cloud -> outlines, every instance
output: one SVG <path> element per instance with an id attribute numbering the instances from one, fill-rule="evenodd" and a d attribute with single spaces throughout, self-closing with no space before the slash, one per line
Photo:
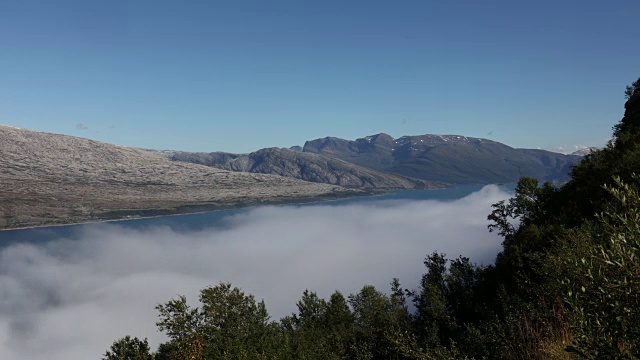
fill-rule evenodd
<path id="1" fill-rule="evenodd" d="M 492 204 L 509 196 L 494 185 L 461 199 L 453 201 L 373 201 L 359 204 L 267 207 L 236 213 L 203 229 L 189 230 L 158 226 L 134 228 L 116 224 L 99 224 L 80 227 L 67 237 L 42 242 L 16 243 L 0 248 L 0 359 L 58 360 L 99 358 L 115 339 L 128 335 L 149 338 L 153 348 L 166 339 L 154 326 L 157 316 L 154 306 L 184 293 L 195 304 L 199 289 L 225 280 L 265 301 L 273 319 L 292 313 L 303 291 L 308 288 L 326 298 L 336 289 L 346 294 L 358 291 L 364 284 L 372 284 L 386 292 L 393 277 L 399 277 L 404 287 L 416 287 L 422 273 L 424 256 L 436 250 L 454 257 L 461 253 L 476 262 L 490 263 L 500 248 L 501 239 L 486 230 L 486 218 Z"/>
<path id="2" fill-rule="evenodd" d="M 558 153 L 566 154 L 570 154 L 577 151 L 592 148 L 588 146 L 580 144 L 576 144 L 571 146 L 566 145 L 562 145 L 555 147 L 549 147 L 543 149 L 546 150 Z"/>
<path id="3" fill-rule="evenodd" d="M 565 145 L 559 145 L 561 146 L 551 147 L 547 147 L 543 149 L 549 151 L 564 154 L 570 154 L 575 151 L 585 148 L 581 146 L 583 145 L 575 145 L 571 146 Z"/>
<path id="4" fill-rule="evenodd" d="M 77 125 L 76 123 L 76 129 L 79 130 L 85 130 L 90 129 L 86 125 L 82 123 L 78 123 Z"/>

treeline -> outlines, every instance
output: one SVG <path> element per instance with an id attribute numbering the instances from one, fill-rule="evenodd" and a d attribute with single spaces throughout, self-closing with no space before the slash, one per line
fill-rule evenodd
<path id="1" fill-rule="evenodd" d="M 572 170 L 570 181 L 560 189 L 529 178 L 520 179 L 513 199 L 493 205 L 489 228 L 504 237 L 503 248 L 493 266 L 481 267 L 471 263 L 468 258 L 447 259 L 444 254 L 434 253 L 426 257 L 424 274 L 415 290 L 404 289 L 397 278 L 393 280 L 389 292 L 382 292 L 369 285 L 346 297 L 337 291 L 328 299 L 319 298 L 315 292 L 306 291 L 297 304 L 297 313 L 277 321 L 271 321 L 264 303 L 230 284 L 223 283 L 201 290 L 199 307 L 190 307 L 183 296 L 158 305 L 159 319 L 156 326 L 171 339 L 152 352 L 146 340 L 126 336 L 114 342 L 102 359 L 172 360 L 202 359 L 640 359 L 640 193 L 640 110 L 640 79 L 626 88 L 625 116 L 614 128 L 614 138 L 604 149 L 593 152 Z"/>

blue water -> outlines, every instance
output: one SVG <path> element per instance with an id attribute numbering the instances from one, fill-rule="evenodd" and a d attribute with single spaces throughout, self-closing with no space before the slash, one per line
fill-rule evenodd
<path id="1" fill-rule="evenodd" d="M 391 191 L 384 194 L 374 196 L 358 197 L 333 201 L 295 205 L 303 207 L 310 206 L 338 206 L 352 204 L 364 204 L 389 200 L 429 200 L 450 201 L 462 198 L 481 189 L 485 185 L 472 184 L 468 185 L 461 185 L 450 188 L 437 190 L 403 190 Z M 215 226 L 228 216 L 246 213 L 254 208 L 241 208 L 243 209 L 225 210 L 205 213 L 130 220 L 108 222 L 126 228 L 146 228 L 154 226 L 166 226 L 177 232 L 200 230 L 206 228 Z M 0 231 L 0 247 L 20 242 L 43 242 L 61 238 L 74 238 L 79 231 L 86 227 L 95 226 L 97 224 L 81 224 L 6 231 Z M 515 188 L 513 184 L 501 185 L 507 191 L 511 191 Z"/>

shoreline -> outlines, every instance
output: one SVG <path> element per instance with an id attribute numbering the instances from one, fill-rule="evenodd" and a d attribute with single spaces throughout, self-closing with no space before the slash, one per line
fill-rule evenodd
<path id="1" fill-rule="evenodd" d="M 0 234 L 6 232 L 72 226 L 120 222 L 178 216 L 182 216 L 204 214 L 231 210 L 250 209 L 268 206 L 289 206 L 326 203 L 357 198 L 373 198 L 387 194 L 393 191 L 403 190 L 401 189 L 352 189 L 355 190 L 341 196 L 340 194 L 329 194 L 307 198 L 295 198 L 288 200 L 260 201 L 241 204 L 225 205 L 216 204 L 196 205 L 186 205 L 178 206 L 175 210 L 171 210 L 159 208 L 153 209 L 131 210 L 119 210 L 111 211 L 124 214 L 131 213 L 128 215 L 100 218 L 92 219 L 84 221 L 76 221 L 65 223 L 54 223 L 15 227 L 5 228 L 0 228 Z M 445 186 L 427 189 L 414 189 L 405 191 L 420 190 L 425 191 L 444 190 L 453 186 Z M 138 215 L 134 213 L 143 213 L 143 215 Z M 194 210 L 200 208 L 202 210 Z"/>
<path id="2" fill-rule="evenodd" d="M 100 218 L 83 221 L 64 223 L 56 223 L 26 226 L 6 228 L 0 228 L 0 235 L 4 232 L 60 227 L 119 222 L 169 217 L 203 214 L 232 210 L 236 210 L 257 208 L 265 206 L 288 206 L 330 202 L 351 199 L 361 197 L 373 197 L 383 195 L 395 189 L 386 189 L 382 191 L 377 191 L 365 190 L 360 193 L 352 192 L 343 196 L 332 194 L 318 197 L 318 196 L 305 199 L 280 200 L 230 205 L 184 205 L 179 207 L 174 211 L 159 209 L 131 210 L 130 213 L 141 212 L 150 212 L 148 213 L 168 211 L 166 214 L 146 215 L 125 215 L 124 217 Z M 189 211 L 190 208 L 206 208 L 198 211 Z M 180 208 L 186 209 L 182 212 Z M 431 190 L 439 190 L 437 189 L 428 189 Z"/>

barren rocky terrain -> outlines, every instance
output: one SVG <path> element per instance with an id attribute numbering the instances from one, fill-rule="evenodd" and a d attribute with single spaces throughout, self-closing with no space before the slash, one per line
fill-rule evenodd
<path id="1" fill-rule="evenodd" d="M 211 166 L 230 171 L 272 174 L 314 182 L 331 184 L 345 187 L 379 189 L 430 189 L 443 187 L 443 185 L 432 182 L 379 171 L 354 164 L 339 159 L 312 153 L 305 153 L 283 148 L 267 148 L 248 154 L 210 153 L 170 152 L 163 154 L 173 160 Z"/>
<path id="2" fill-rule="evenodd" d="M 159 215 L 264 203 L 307 201 L 311 199 L 341 197 L 357 194 L 362 191 L 325 184 L 314 183 L 278 176 L 252 173 L 232 172 L 201 165 L 172 161 L 161 155 L 142 150 L 107 144 L 82 138 L 39 132 L 0 125 L 0 229 L 81 222 L 142 216 Z"/>

